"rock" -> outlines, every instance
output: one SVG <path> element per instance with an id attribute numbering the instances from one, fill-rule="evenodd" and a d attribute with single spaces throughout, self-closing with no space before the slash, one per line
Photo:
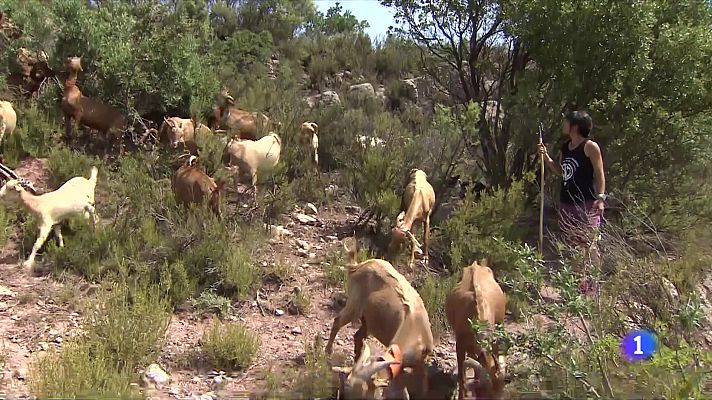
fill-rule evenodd
<path id="1" fill-rule="evenodd" d="M 169 374 L 162 369 L 158 364 L 154 363 L 148 366 L 144 373 L 144 380 L 151 383 L 155 384 L 157 388 L 158 388 L 170 382 L 171 378 Z"/>
<path id="2" fill-rule="evenodd" d="M 317 215 L 318 211 L 317 207 L 313 204 L 311 203 L 306 203 L 306 208 L 311 214 L 312 215 Z"/>
<path id="3" fill-rule="evenodd" d="M 405 93 L 405 97 L 412 101 L 416 103 L 418 102 L 418 87 L 416 79 L 406 79 L 401 81 L 405 89 L 406 87 Z"/>
<path id="4" fill-rule="evenodd" d="M 313 108 L 317 106 L 323 106 L 340 105 L 341 101 L 338 95 L 335 91 L 330 90 L 315 95 L 309 96 L 304 99 L 309 108 Z"/>
<path id="5" fill-rule="evenodd" d="M 297 249 L 297 254 L 302 257 L 308 257 L 309 253 L 308 254 L 308 250 L 302 248 L 298 248 L 300 249 Z"/>
<path id="6" fill-rule="evenodd" d="M 13 291 L 6 287 L 2 285 L 0 285 L 0 297 L 15 297 L 16 294 Z"/>
<path id="7" fill-rule="evenodd" d="M 293 235 L 292 232 L 280 225 L 274 226 L 276 225 L 268 225 L 267 227 L 271 234 L 272 239 L 278 239 L 282 237 L 289 237 Z"/>
<path id="8" fill-rule="evenodd" d="M 284 315 L 285 313 L 285 311 L 280 309 L 275 309 L 275 315 L 279 317 Z"/>
<path id="9" fill-rule="evenodd" d="M 44 342 L 39 342 L 38 344 L 40 348 L 41 351 L 46 351 L 50 348 L 49 347 L 48 343 Z"/>
<path id="10" fill-rule="evenodd" d="M 296 326 L 290 332 L 294 335 L 301 335 L 302 333 L 302 331 L 300 327 Z"/>
<path id="11" fill-rule="evenodd" d="M 318 220 L 312 216 L 300 213 L 296 213 L 293 215 L 296 220 L 303 224 L 314 224 L 318 222 Z"/>
<path id="12" fill-rule="evenodd" d="M 376 97 L 375 91 L 371 83 L 362 83 L 360 84 L 352 85 L 348 88 L 348 92 L 349 96 L 352 96 L 359 99 L 372 98 Z"/>
<path id="13" fill-rule="evenodd" d="M 347 212 L 356 214 L 360 214 L 361 212 L 361 208 L 357 206 L 356 206 L 346 205 L 348 206 L 344 206 L 344 210 Z"/>
<path id="14" fill-rule="evenodd" d="M 316 258 L 316 253 L 312 253 L 314 252 L 308 254 L 308 258 L 312 259 Z"/>
<path id="15" fill-rule="evenodd" d="M 311 245 L 307 242 L 306 241 L 301 239 L 297 239 L 296 242 L 300 249 L 301 248 L 307 250 L 311 249 Z"/>
<path id="16" fill-rule="evenodd" d="M 48 335 L 52 337 L 59 335 L 59 331 L 55 329 L 51 329 L 50 331 L 49 329 Z"/>
<path id="17" fill-rule="evenodd" d="M 27 371 L 28 372 L 26 367 L 19 367 L 13 372 L 13 376 L 15 379 L 23 381 L 26 380 L 27 375 Z"/>
<path id="18" fill-rule="evenodd" d="M 333 235 L 327 235 L 325 238 L 326 240 L 330 242 L 334 242 L 338 241 L 338 237 Z"/>

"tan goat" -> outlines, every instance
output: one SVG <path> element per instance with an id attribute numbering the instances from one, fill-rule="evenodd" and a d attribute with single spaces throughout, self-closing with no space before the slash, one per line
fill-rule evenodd
<path id="1" fill-rule="evenodd" d="M 237 168 L 240 175 L 249 176 L 252 188 L 254 189 L 254 199 L 257 203 L 257 183 L 258 173 L 263 173 L 273 171 L 280 159 L 281 147 L 281 138 L 276 133 L 272 132 L 256 141 L 231 138 L 227 143 L 223 153 L 222 162 L 230 169 Z"/>
<path id="2" fill-rule="evenodd" d="M 34 265 L 34 261 L 37 253 L 48 237 L 49 233 L 53 230 L 59 242 L 60 248 L 64 246 L 61 230 L 59 223 L 75 214 L 81 214 L 87 219 L 91 218 L 94 225 L 96 225 L 95 204 L 94 200 L 98 171 L 97 167 L 92 167 L 90 178 L 78 177 L 71 178 L 61 186 L 57 190 L 39 195 L 32 194 L 33 190 L 17 179 L 12 179 L 6 182 L 0 189 L 0 198 L 6 197 L 12 200 L 19 201 L 29 210 L 34 213 L 40 218 L 39 233 L 28 258 L 23 265 L 31 269 Z"/>
<path id="3" fill-rule="evenodd" d="M 347 293 L 346 304 L 334 321 L 326 348 L 326 353 L 331 355 L 333 343 L 339 330 L 350 322 L 361 320 L 361 326 L 354 336 L 356 361 L 360 358 L 366 336 L 371 334 L 389 349 L 400 364 L 391 370 L 391 375 L 397 382 L 393 384 L 397 387 L 408 386 L 410 393 L 418 395 L 427 393 L 427 379 L 425 360 L 434 348 L 432 332 L 427 312 L 420 296 L 405 278 L 389 262 L 379 259 L 371 259 L 356 264 L 356 240 L 352 240 L 354 244 L 350 246 L 344 241 L 344 247 L 349 255 Z M 368 382 L 375 371 L 371 368 L 367 368 L 353 378 L 357 381 Z M 411 368 L 413 373 L 407 378 L 400 374 L 402 368 Z M 412 382 L 404 383 L 409 378 L 413 378 Z M 381 368 L 388 366 L 383 364 Z"/>
<path id="4" fill-rule="evenodd" d="M 445 309 L 448 322 L 455 334 L 459 390 L 458 399 L 462 400 L 466 394 L 465 375 L 466 363 L 475 370 L 475 378 L 480 381 L 474 385 L 476 398 L 501 399 L 504 387 L 504 380 L 505 364 L 503 355 L 499 357 L 497 340 L 490 340 L 492 353 L 488 354 L 482 347 L 474 333 L 468 320 L 485 322 L 492 328 L 497 324 L 503 323 L 505 314 L 506 297 L 493 275 L 492 270 L 488 267 L 474 262 L 464 269 L 462 278 L 446 299 Z M 471 358 L 466 361 L 466 356 Z"/>
<path id="5" fill-rule="evenodd" d="M 313 151 L 313 155 L 312 159 L 316 168 L 318 168 L 318 146 L 319 142 L 318 137 L 318 132 L 319 126 L 314 122 L 307 122 L 302 122 L 301 129 L 301 134 L 299 138 L 299 142 L 303 145 L 310 145 L 311 149 L 309 150 Z"/>
<path id="6" fill-rule="evenodd" d="M 110 106 L 84 96 L 76 84 L 78 72 L 83 71 L 80 57 L 69 57 L 64 61 L 68 76 L 65 82 L 65 89 L 61 104 L 61 108 L 65 116 L 65 130 L 67 138 L 71 137 L 73 125 L 79 126 L 81 124 L 100 131 L 107 142 L 105 153 L 107 154 L 118 141 L 120 154 L 124 152 L 123 131 L 127 122 L 122 113 Z"/>
<path id="7" fill-rule="evenodd" d="M 391 240 L 388 247 L 388 252 L 392 261 L 402 251 L 406 238 L 410 239 L 411 245 L 411 253 L 408 265 L 412 270 L 414 262 L 416 249 L 420 250 L 421 246 L 411 231 L 413 224 L 418 221 L 423 221 L 425 251 L 423 258 L 425 264 L 428 264 L 430 216 L 435 203 L 435 195 L 434 190 L 427 179 L 427 175 L 422 170 L 416 169 L 412 169 L 409 178 L 409 182 L 406 186 L 402 199 L 400 212 L 396 219 L 396 223 L 391 232 Z"/>
<path id="8" fill-rule="evenodd" d="M 192 203 L 197 204 L 203 204 L 204 200 L 208 199 L 209 206 L 216 216 L 221 217 L 220 206 L 220 194 L 226 182 L 226 179 L 216 183 L 214 179 L 197 166 L 197 157 L 193 155 L 189 155 L 187 160 L 176 172 L 172 180 L 172 189 L 178 201 L 183 204 L 187 205 Z"/>
<path id="9" fill-rule="evenodd" d="M 17 116 L 15 111 L 11 103 L 7 101 L 0 101 L 0 145 L 2 145 L 4 136 L 9 135 L 13 132 L 16 126 L 17 120 Z"/>
<path id="10" fill-rule="evenodd" d="M 171 117 L 164 117 L 164 120 L 158 131 L 159 142 L 170 146 L 171 148 L 176 149 L 181 145 L 183 151 L 187 151 L 192 155 L 198 155 L 198 150 L 195 138 L 195 126 L 193 120 L 189 118 Z"/>

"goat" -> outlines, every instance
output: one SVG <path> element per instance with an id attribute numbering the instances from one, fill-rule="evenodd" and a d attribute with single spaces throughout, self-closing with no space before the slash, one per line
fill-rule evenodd
<path id="1" fill-rule="evenodd" d="M 169 117 L 164 117 L 164 120 L 159 129 L 158 134 L 159 142 L 170 145 L 173 149 L 177 149 L 179 144 L 183 146 L 183 151 L 187 151 L 192 155 L 198 156 L 198 150 L 195 138 L 196 129 L 193 120 L 189 118 Z"/>
<path id="2" fill-rule="evenodd" d="M 0 101 L 0 146 L 2 143 L 3 139 L 6 134 L 9 135 L 13 132 L 16 126 L 17 120 L 17 115 L 11 103 L 7 101 Z"/>
<path id="3" fill-rule="evenodd" d="M 272 132 L 270 134 L 255 141 L 247 140 L 241 140 L 234 138 L 229 139 L 223 152 L 222 161 L 229 169 L 237 168 L 239 173 L 245 175 L 249 175 L 251 179 L 251 185 L 254 190 L 254 199 L 257 204 L 257 174 L 274 170 L 280 158 L 281 148 L 281 138 L 276 133 Z"/>
<path id="4" fill-rule="evenodd" d="M 391 348 L 397 351 L 390 353 L 386 352 L 385 356 L 371 356 L 371 350 L 369 344 L 364 342 L 364 347 L 359 357 L 351 368 L 347 367 L 332 367 L 332 371 L 339 374 L 339 391 L 345 399 L 359 399 L 394 398 L 394 396 L 399 396 L 404 399 L 408 399 L 409 395 L 406 387 L 399 381 L 390 376 L 388 381 L 372 377 L 387 368 L 391 375 L 394 368 L 388 368 L 402 363 L 397 359 L 400 354 L 398 346 L 394 344 Z M 377 397 L 376 392 L 377 388 L 383 388 L 383 395 Z M 394 357 L 394 353 L 399 355 Z"/>
<path id="5" fill-rule="evenodd" d="M 269 118 L 264 113 L 251 112 L 239 109 L 234 106 L 234 98 L 228 94 L 224 93 L 224 104 L 217 107 L 215 111 L 220 113 L 217 117 L 218 125 L 229 132 L 233 132 L 241 139 L 256 140 L 259 132 L 270 129 L 272 124 Z M 282 124 L 276 124 L 277 128 Z"/>
<path id="6" fill-rule="evenodd" d="M 504 322 L 506 298 L 501 288 L 494 278 L 492 270 L 485 265 L 474 262 L 464 269 L 462 278 L 448 296 L 446 300 L 445 309 L 448 322 L 455 333 L 459 391 L 458 399 L 462 400 L 465 395 L 465 370 L 467 366 L 472 367 L 475 371 L 475 378 L 480 381 L 475 384 L 475 393 L 477 398 L 490 398 L 501 399 L 504 387 L 504 375 L 505 367 L 504 356 L 499 356 L 498 351 L 497 340 L 491 340 L 491 355 L 487 353 L 481 346 L 468 320 L 477 321 L 483 321 L 492 326 Z M 473 358 L 466 361 L 466 355 Z"/>
<path id="7" fill-rule="evenodd" d="M 0 189 L 0 198 L 8 197 L 9 199 L 22 202 L 26 208 L 40 217 L 39 233 L 28 258 L 24 263 L 24 267 L 30 269 L 34 268 L 34 261 L 37 253 L 48 237 L 49 233 L 53 230 L 59 242 L 59 246 L 63 247 L 64 243 L 59 223 L 75 214 L 83 214 L 85 219 L 91 218 L 95 228 L 97 221 L 95 210 L 95 189 L 97 181 L 98 167 L 92 167 L 89 179 L 80 176 L 71 178 L 56 190 L 36 196 L 34 189 L 18 179 L 10 179 Z"/>
<path id="8" fill-rule="evenodd" d="M 311 148 L 313 151 L 313 160 L 314 164 L 318 169 L 318 132 L 319 126 L 314 122 L 303 122 L 301 128 L 300 143 L 304 144 L 309 143 L 311 144 Z"/>
<path id="9" fill-rule="evenodd" d="M 373 147 L 384 147 L 385 142 L 383 139 L 376 137 L 363 135 L 359 135 L 357 138 L 358 143 L 360 144 L 362 148 Z"/>
<path id="10" fill-rule="evenodd" d="M 207 197 L 209 206 L 216 216 L 221 217 L 220 206 L 220 194 L 227 181 L 223 180 L 216 183 L 216 181 L 197 166 L 197 156 L 185 154 L 188 156 L 187 161 L 177 170 L 172 180 L 172 189 L 178 201 L 183 204 L 187 205 L 192 203 L 201 204 Z"/>
<path id="11" fill-rule="evenodd" d="M 122 156 L 124 150 L 123 135 L 123 130 L 128 122 L 121 112 L 110 106 L 84 96 L 76 84 L 78 72 L 83 70 L 80 57 L 66 57 L 65 64 L 68 76 L 65 85 L 64 95 L 62 99 L 61 106 L 65 119 L 65 133 L 68 139 L 72 135 L 73 121 L 77 128 L 81 124 L 100 131 L 107 142 L 105 149 L 105 155 L 111 150 L 117 140 L 119 144 L 119 151 Z"/>
<path id="12" fill-rule="evenodd" d="M 396 381 L 396 386 L 404 385 L 402 379 L 407 379 L 400 373 L 403 368 L 411 368 L 414 381 L 408 386 L 411 393 L 425 394 L 427 390 L 427 376 L 424 359 L 432 352 L 434 345 L 429 318 L 422 300 L 418 293 L 403 276 L 387 261 L 380 259 L 369 259 L 360 263 L 355 262 L 357 247 L 355 243 L 351 247 L 344 240 L 344 248 L 349 256 L 346 305 L 334 320 L 325 350 L 329 356 L 332 351 L 333 343 L 339 330 L 349 322 L 360 320 L 362 325 L 354 335 L 354 345 L 355 359 L 360 359 L 365 339 L 370 333 L 390 350 L 396 360 L 402 362 L 399 366 L 392 368 L 391 374 Z M 371 368 L 367 368 L 354 377 L 364 382 L 371 378 L 365 374 L 376 372 Z"/>
<path id="13" fill-rule="evenodd" d="M 430 215 L 433 209 L 435 202 L 435 196 L 434 189 L 427 180 L 427 176 L 424 171 L 417 169 L 411 169 L 409 176 L 409 180 L 402 197 L 400 212 L 396 219 L 396 223 L 391 232 L 391 240 L 388 247 L 388 253 L 392 261 L 401 252 L 407 236 L 411 242 L 411 253 L 408 265 L 412 271 L 414 262 L 416 249 L 420 250 L 421 246 L 411 231 L 414 222 L 419 221 L 423 221 L 425 251 L 423 259 L 426 266 L 428 262 Z"/>

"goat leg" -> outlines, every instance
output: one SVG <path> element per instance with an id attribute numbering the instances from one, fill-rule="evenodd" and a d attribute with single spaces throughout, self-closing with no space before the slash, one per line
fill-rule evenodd
<path id="1" fill-rule="evenodd" d="M 339 330 L 350 322 L 350 318 L 347 318 L 345 313 L 340 313 L 334 320 L 330 334 L 330 336 L 325 348 L 326 355 L 331 355 L 333 348 L 333 343 Z M 346 310 L 346 308 L 343 309 Z"/>
<path id="2" fill-rule="evenodd" d="M 48 236 L 52 229 L 52 224 L 50 223 L 43 222 L 40 228 L 40 231 L 31 251 L 31 253 L 28 258 L 23 264 L 24 267 L 31 269 L 34 265 L 34 261 L 37 253 L 48 237 Z"/>
<path id="3" fill-rule="evenodd" d="M 368 334 L 366 326 L 366 321 L 362 317 L 361 322 L 361 327 L 355 332 L 354 337 L 354 360 L 358 360 L 361 354 L 364 345 L 364 341 Z"/>
<path id="4" fill-rule="evenodd" d="M 61 228 L 59 224 L 55 225 L 54 225 L 53 229 L 55 236 L 57 239 L 59 247 L 64 247 L 64 243 L 63 238 L 61 231 Z"/>
<path id="5" fill-rule="evenodd" d="M 466 372 L 464 369 L 465 353 L 465 349 L 460 340 L 456 340 L 456 354 L 458 377 L 458 400 L 463 400 L 465 394 L 465 384 Z"/>
<path id="6" fill-rule="evenodd" d="M 425 216 L 424 223 L 424 254 L 423 258 L 424 264 L 427 268 L 428 264 L 429 256 L 430 227 L 430 216 L 429 214 Z"/>

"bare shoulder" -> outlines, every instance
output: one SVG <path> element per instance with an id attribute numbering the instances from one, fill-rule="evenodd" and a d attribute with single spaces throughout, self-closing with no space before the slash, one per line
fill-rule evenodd
<path id="1" fill-rule="evenodd" d="M 595 155 L 600 155 L 601 151 L 600 150 L 600 146 L 596 142 L 592 140 L 588 140 L 585 144 L 584 149 L 585 154 L 590 157 L 590 156 Z"/>

